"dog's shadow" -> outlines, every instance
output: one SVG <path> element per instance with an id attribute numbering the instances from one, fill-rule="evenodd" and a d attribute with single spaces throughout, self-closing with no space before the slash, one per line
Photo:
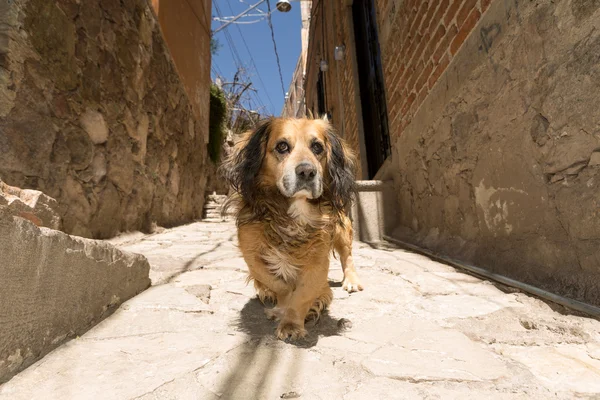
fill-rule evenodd
<path id="1" fill-rule="evenodd" d="M 273 304 L 266 303 L 264 306 L 257 297 L 249 300 L 243 307 L 236 325 L 237 330 L 243 332 L 253 338 L 275 337 L 275 332 L 278 322 L 269 320 L 265 314 L 265 309 L 273 307 Z M 351 327 L 351 322 L 345 318 L 335 319 L 331 317 L 326 309 L 321 314 L 318 320 L 308 320 L 305 325 L 308 332 L 307 337 L 293 341 L 289 341 L 289 343 L 302 348 L 310 348 L 315 346 L 321 336 L 326 337 L 339 335 L 343 332 Z"/>

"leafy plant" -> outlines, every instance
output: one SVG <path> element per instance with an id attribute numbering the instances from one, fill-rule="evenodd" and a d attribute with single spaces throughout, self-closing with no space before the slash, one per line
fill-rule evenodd
<path id="1" fill-rule="evenodd" d="M 208 151 L 210 159 L 215 163 L 219 163 L 222 148 L 225 136 L 225 123 L 227 111 L 227 108 L 225 96 L 222 90 L 214 84 L 211 84 L 210 93 L 210 107 L 209 130 L 209 136 Z"/>
<path id="2" fill-rule="evenodd" d="M 210 49 L 211 55 L 215 56 L 221 47 L 221 44 L 218 39 L 211 37 L 210 42 Z"/>

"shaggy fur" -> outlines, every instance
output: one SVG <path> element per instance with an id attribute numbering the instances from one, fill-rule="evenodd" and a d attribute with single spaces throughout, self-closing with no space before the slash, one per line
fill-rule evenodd
<path id="1" fill-rule="evenodd" d="M 268 299 L 277 305 L 266 311 L 268 317 L 281 320 L 275 334 L 282 339 L 297 339 L 307 334 L 303 324 L 309 316 L 318 318 L 322 310 L 330 304 L 333 297 L 327 279 L 330 255 L 334 249 L 339 254 L 344 272 L 343 288 L 350 292 L 363 289 L 355 270 L 352 258 L 352 226 L 347 214 L 355 188 L 355 158 L 342 139 L 338 137 L 329 123 L 321 119 L 277 119 L 266 120 L 255 130 L 244 135 L 223 165 L 225 175 L 234 190 L 226 207 L 234 207 L 237 211 L 237 223 L 240 248 L 249 269 L 249 280 L 253 280 L 259 299 L 263 302 Z"/>

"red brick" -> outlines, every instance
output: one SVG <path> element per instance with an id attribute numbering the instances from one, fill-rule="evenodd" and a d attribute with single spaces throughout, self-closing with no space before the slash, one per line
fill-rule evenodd
<path id="1" fill-rule="evenodd" d="M 401 67 L 397 69 L 390 72 L 394 75 L 393 77 L 390 86 L 391 90 L 395 90 L 397 87 L 398 83 L 400 79 L 404 73 L 405 69 L 403 66 L 399 66 Z"/>
<path id="2" fill-rule="evenodd" d="M 424 52 L 424 50 L 426 46 L 429 42 L 430 40 L 430 36 L 428 32 L 423 38 L 421 41 L 421 42 L 415 53 L 415 60 L 417 60 L 421 58 Z"/>
<path id="3" fill-rule="evenodd" d="M 422 23 L 420 28 L 420 32 L 422 32 L 429 28 L 431 24 L 432 19 L 433 15 L 439 6 L 440 0 L 431 0 L 430 3 L 428 11 L 426 16 Z"/>
<path id="4" fill-rule="evenodd" d="M 439 78 L 449 65 L 450 58 L 446 53 L 446 56 L 442 58 L 442 59 L 429 79 L 428 85 L 431 90 Z"/>
<path id="5" fill-rule="evenodd" d="M 407 112 L 415 100 L 416 98 L 416 93 L 412 92 L 405 101 L 401 110 L 401 114 L 402 116 L 406 115 Z"/>
<path id="6" fill-rule="evenodd" d="M 415 67 L 413 72 L 407 83 L 407 86 L 406 86 L 409 90 L 412 89 L 417 79 L 420 75 L 420 73 L 423 69 L 424 66 L 422 61 L 420 61 L 418 65 Z"/>
<path id="7" fill-rule="evenodd" d="M 407 82 L 411 75 L 414 71 L 414 69 L 410 68 L 406 68 L 398 84 L 398 87 L 401 89 L 405 88 Z"/>
<path id="8" fill-rule="evenodd" d="M 423 56 L 423 59 L 426 61 L 430 59 L 435 49 L 440 42 L 444 37 L 446 31 L 443 25 L 440 25 L 435 33 L 431 39 L 426 51 Z"/>
<path id="9" fill-rule="evenodd" d="M 462 2 L 462 0 L 450 0 L 450 6 L 444 20 L 446 27 L 452 21 L 460 6 Z"/>
<path id="10" fill-rule="evenodd" d="M 433 65 L 430 61 L 423 70 L 420 75 L 415 85 L 415 90 L 419 91 L 425 86 L 431 73 L 433 69 Z"/>
<path id="11" fill-rule="evenodd" d="M 423 39 L 421 35 L 417 35 L 414 39 L 410 46 L 405 54 L 406 65 L 410 65 L 410 62 L 413 58 L 413 56 L 417 47 L 421 41 Z"/>
<path id="12" fill-rule="evenodd" d="M 455 55 L 458 50 L 463 43 L 469 35 L 475 26 L 481 16 L 480 12 L 475 8 L 469 15 L 465 22 L 458 32 L 451 44 L 450 49 L 452 55 Z"/>
<path id="13" fill-rule="evenodd" d="M 401 121 L 401 127 L 400 127 L 402 132 L 405 131 L 406 127 L 410 124 L 411 120 L 408 118 L 406 118 Z"/>
<path id="14" fill-rule="evenodd" d="M 422 21 L 426 15 L 430 2 L 423 2 L 421 5 L 417 15 L 414 21 L 411 25 L 410 31 L 413 32 L 420 30 L 418 29 Z"/>
<path id="15" fill-rule="evenodd" d="M 425 86 L 419 93 L 419 94 L 417 97 L 416 101 L 413 105 L 413 107 L 415 107 L 414 111 L 416 112 L 420 106 L 422 104 L 429 93 L 428 88 Z"/>
<path id="16" fill-rule="evenodd" d="M 442 19 L 445 13 L 448 8 L 450 0 L 442 0 L 438 8 L 437 7 L 437 11 L 432 20 L 434 25 L 435 24 L 440 24 L 442 23 Z"/>
<path id="17" fill-rule="evenodd" d="M 410 32 L 410 28 L 411 28 L 418 14 L 418 8 L 413 5 L 414 4 L 408 3 L 406 7 L 406 17 L 405 26 L 408 32 Z"/>
<path id="18" fill-rule="evenodd" d="M 485 12 L 491 3 L 491 0 L 481 0 L 481 7 L 482 13 Z"/>
<path id="19" fill-rule="evenodd" d="M 458 13 L 456 18 L 457 26 L 461 27 L 469 15 L 472 9 L 473 10 L 474 9 L 478 0 L 465 0 L 464 4 L 463 5 Z"/>
<path id="20" fill-rule="evenodd" d="M 448 50 L 450 44 L 458 32 L 456 25 L 452 25 L 448 30 L 443 40 L 439 44 L 434 54 L 433 58 L 434 64 L 437 64 L 439 61 Z"/>

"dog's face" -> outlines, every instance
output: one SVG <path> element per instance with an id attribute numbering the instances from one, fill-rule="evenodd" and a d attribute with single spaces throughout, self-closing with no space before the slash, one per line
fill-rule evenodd
<path id="1" fill-rule="evenodd" d="M 227 176 L 230 182 L 248 203 L 252 203 L 258 188 L 276 188 L 286 198 L 300 198 L 317 199 L 325 196 L 337 210 L 345 209 L 351 198 L 354 187 L 354 157 L 345 144 L 335 133 L 329 122 L 321 119 L 287 119 L 277 118 L 266 121 L 254 131 L 249 133 L 237 144 L 231 157 L 227 162 Z"/>
<path id="2" fill-rule="evenodd" d="M 327 167 L 326 134 L 328 126 L 321 120 L 296 119 L 273 125 L 278 129 L 272 129 L 266 144 L 266 152 L 261 171 L 262 185 L 276 186 L 285 197 L 303 197 L 311 199 L 317 199 L 323 194 L 324 180 L 324 173 Z"/>

